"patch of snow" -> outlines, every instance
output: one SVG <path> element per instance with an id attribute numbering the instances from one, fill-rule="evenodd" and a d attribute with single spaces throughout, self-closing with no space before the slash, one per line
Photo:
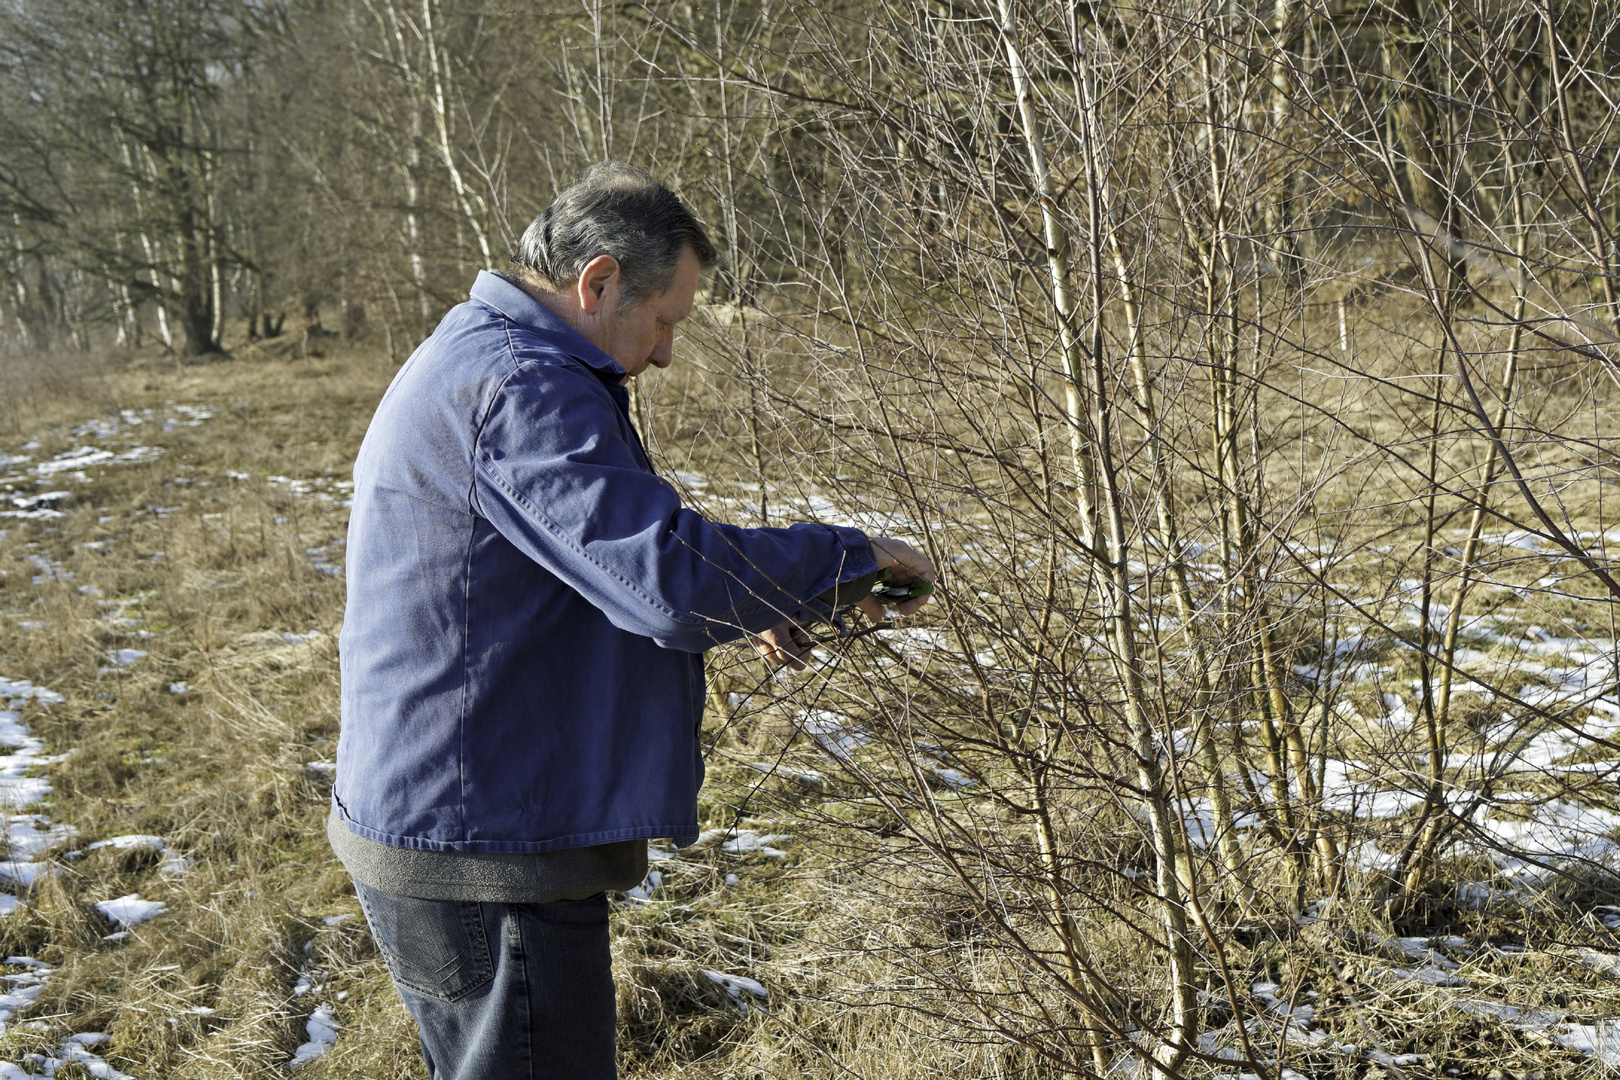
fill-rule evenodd
<path id="1" fill-rule="evenodd" d="M 104 848 L 112 848 L 118 850 L 148 850 L 158 852 L 165 850 L 165 841 L 161 837 L 145 834 L 131 834 L 118 836 L 90 843 L 86 848 L 92 851 Z"/>
<path id="2" fill-rule="evenodd" d="M 1559 1046 L 1585 1054 L 1612 1068 L 1620 1068 L 1620 1020 L 1600 1019 L 1589 1023 L 1569 1020 L 1563 1012 L 1547 1009 L 1527 1009 L 1495 1001 L 1479 999 L 1464 999 L 1446 1003 L 1448 1008 L 1470 1015 L 1494 1020 L 1516 1030 L 1528 1032 L 1539 1032 Z"/>
<path id="3" fill-rule="evenodd" d="M 298 1047 L 289 1063 L 290 1068 L 308 1064 L 335 1046 L 340 1029 L 331 1004 L 320 1004 L 306 1021 L 307 1041 Z"/>
<path id="4" fill-rule="evenodd" d="M 1590 1024 L 1570 1023 L 1563 1032 L 1552 1033 L 1551 1037 L 1556 1043 L 1566 1048 L 1583 1053 L 1598 1060 L 1611 1067 L 1620 1067 L 1620 1021 L 1604 1020 Z"/>
<path id="5" fill-rule="evenodd" d="M 16 1012 L 25 1007 L 43 993 L 47 979 L 54 969 L 49 965 L 29 957 L 7 957 L 4 963 L 8 966 L 25 968 L 22 972 L 5 977 L 12 985 L 10 990 L 0 995 L 0 1035 L 4 1033 L 12 1017 Z"/>
<path id="6" fill-rule="evenodd" d="M 898 651 L 904 654 L 920 654 L 951 651 L 950 639 L 945 631 L 916 627 L 895 628 L 886 632 L 885 640 Z"/>
<path id="7" fill-rule="evenodd" d="M 55 511 L 59 508 L 59 504 L 73 496 L 70 491 L 55 490 L 35 494 L 30 496 L 14 495 L 10 497 L 11 504 L 22 511 L 29 511 L 38 509 Z"/>
<path id="8" fill-rule="evenodd" d="M 0 676 L 0 697 L 5 697 L 11 706 L 31 699 L 43 704 L 62 704 L 66 699 L 60 694 L 42 687 L 37 687 L 27 680 L 9 680 Z"/>
<path id="9" fill-rule="evenodd" d="M 636 902 L 648 902 L 662 883 L 662 872 L 657 870 L 650 870 L 641 884 L 627 891 L 625 895 L 628 900 Z"/>
<path id="10" fill-rule="evenodd" d="M 751 762 L 748 767 L 767 775 L 775 775 L 818 790 L 825 787 L 826 781 L 822 773 L 811 770 L 800 770 L 791 768 L 779 763 Z"/>
<path id="11" fill-rule="evenodd" d="M 785 834 L 759 834 L 749 830 L 738 830 L 733 838 L 723 841 L 720 849 L 729 854 L 743 854 L 756 853 L 769 858 L 785 859 L 788 853 L 770 845 L 792 838 Z"/>
<path id="12" fill-rule="evenodd" d="M 805 710 L 794 719 L 800 730 L 817 742 L 827 753 L 839 761 L 848 762 L 853 751 L 866 744 L 871 737 L 860 727 L 850 722 L 848 718 L 828 710 Z"/>
<path id="13" fill-rule="evenodd" d="M 11 859 L 35 859 L 53 846 L 77 836 L 77 830 L 70 826 L 52 824 L 42 815 L 24 814 L 8 818 L 5 833 Z"/>
<path id="14" fill-rule="evenodd" d="M 166 912 L 166 905 L 160 901 L 143 900 L 137 892 L 111 900 L 98 902 L 94 906 L 104 917 L 124 928 L 130 927 L 151 919 Z"/>
<path id="15" fill-rule="evenodd" d="M 63 472 L 78 470 L 90 465 L 113 461 L 116 456 L 112 451 L 90 446 L 79 446 L 57 455 L 50 460 L 39 464 L 32 470 L 35 475 L 43 478 Z"/>
<path id="16" fill-rule="evenodd" d="M 730 975 L 711 969 L 703 969 L 702 973 L 710 980 L 723 988 L 744 1015 L 752 1008 L 761 1012 L 767 1012 L 760 1003 L 768 997 L 768 993 L 763 984 L 756 980 L 744 976 Z"/>
<path id="17" fill-rule="evenodd" d="M 71 1064 L 78 1064 L 91 1076 L 100 1080 L 134 1080 L 129 1075 L 110 1066 L 104 1059 L 88 1050 L 89 1046 L 100 1045 L 110 1041 L 110 1036 L 100 1032 L 89 1032 L 72 1035 L 64 1040 L 55 1056 L 44 1056 L 32 1055 L 24 1060 L 38 1061 L 44 1071 L 39 1075 L 41 1079 L 55 1076 L 62 1067 Z M 19 1071 L 16 1076 L 32 1078 L 33 1074 Z M 0 1080 L 9 1080 L 5 1071 L 0 1072 Z M 0 1071 L 4 1068 L 4 1063 L 0 1063 Z"/>
<path id="18" fill-rule="evenodd" d="M 1447 1003 L 1448 1007 L 1474 1016 L 1490 1019 L 1512 1026 L 1540 1029 L 1556 1024 L 1562 1020 L 1563 1014 L 1554 1010 L 1526 1009 L 1496 1001 L 1466 998 Z"/>
<path id="19" fill-rule="evenodd" d="M 1194 845 L 1205 849 L 1216 841 L 1218 833 L 1212 802 L 1207 799 L 1195 797 L 1181 800 L 1180 805 L 1182 820 L 1188 835 Z M 1257 828 L 1262 824 L 1260 817 L 1252 813 L 1236 813 L 1234 817 L 1233 828 L 1238 831 Z M 1137 814 L 1145 819 L 1146 811 L 1138 806 Z"/>
<path id="20" fill-rule="evenodd" d="M 1413 969 L 1395 969 L 1394 974 L 1399 978 L 1413 980 L 1430 986 L 1445 987 L 1466 987 L 1471 985 L 1467 980 L 1454 976 L 1446 968 L 1434 963 Z M 1453 968 L 1458 966 L 1452 963 Z"/>
<path id="21" fill-rule="evenodd" d="M 1418 1054 L 1407 1054 L 1393 1055 L 1375 1048 L 1368 1048 L 1363 1051 L 1365 1057 L 1377 1064 L 1389 1066 L 1404 1067 L 1420 1066 L 1426 1063 L 1428 1059 L 1426 1055 Z"/>
<path id="22" fill-rule="evenodd" d="M 32 887 L 40 877 L 53 872 L 51 864 L 43 862 L 27 862 L 5 861 L 0 863 L 0 876 L 14 883 L 20 888 L 26 889 Z"/>

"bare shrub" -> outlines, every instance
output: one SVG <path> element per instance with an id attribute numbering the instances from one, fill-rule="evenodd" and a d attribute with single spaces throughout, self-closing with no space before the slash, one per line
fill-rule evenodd
<path id="1" fill-rule="evenodd" d="M 1615 315 L 1606 221 L 1609 132 L 1567 97 L 1610 91 L 1595 38 L 1534 8 L 1340 11 L 1280 5 L 1269 17 L 1178 6 L 1098 10 L 1007 2 L 969 10 L 873 4 L 858 18 L 795 4 L 719 42 L 697 15 L 657 17 L 711 81 L 697 98 L 709 121 L 742 133 L 714 182 L 733 253 L 704 337 L 706 394 L 664 392 L 659 443 L 701 506 L 778 522 L 815 514 L 915 539 L 949 572 L 931 619 L 825 648 L 825 665 L 796 686 L 721 667 L 713 699 L 734 703 L 718 744 L 783 776 L 823 773 L 822 796 L 749 788 L 747 811 L 821 823 L 868 893 L 853 951 L 882 957 L 908 990 L 883 1004 L 928 1015 L 963 1041 L 1011 1044 L 1055 1073 L 1133 1066 L 1173 1076 L 1219 1048 L 1258 1069 L 1286 1054 L 1288 1002 L 1342 992 L 1330 960 L 1339 942 L 1445 927 L 1482 897 L 1613 888 L 1614 643 L 1604 507 Z M 1400 1033 L 1319 1028 L 1301 1011 L 1294 1031 L 1371 1049 Z"/>

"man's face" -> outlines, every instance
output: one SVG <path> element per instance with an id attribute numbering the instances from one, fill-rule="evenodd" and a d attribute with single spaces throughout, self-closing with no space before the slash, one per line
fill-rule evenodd
<path id="1" fill-rule="evenodd" d="M 665 368 L 672 362 L 672 346 L 675 326 L 689 314 L 693 306 L 701 269 L 698 257 L 688 248 L 682 251 L 670 287 L 661 294 L 644 297 L 631 305 L 619 306 L 618 275 L 614 275 L 600 294 L 596 317 L 580 328 L 588 339 L 625 369 L 630 377 L 638 376 L 650 366 Z"/>

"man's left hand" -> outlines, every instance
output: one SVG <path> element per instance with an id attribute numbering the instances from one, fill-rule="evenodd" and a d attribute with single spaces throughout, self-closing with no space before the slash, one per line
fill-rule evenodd
<path id="1" fill-rule="evenodd" d="M 814 648 L 817 640 L 810 631 L 790 619 L 751 637 L 751 644 L 758 654 L 777 665 L 800 671 L 807 667 L 802 658 Z M 890 571 L 891 580 L 898 584 L 907 584 L 918 581 L 937 582 L 937 570 L 928 558 L 904 542 L 893 538 L 880 537 L 869 540 L 873 556 L 879 567 Z M 884 606 L 876 596 L 866 595 L 851 605 L 875 624 L 885 619 Z M 895 609 L 899 615 L 909 615 L 923 607 L 930 598 L 926 595 L 903 601 Z M 823 601 L 834 603 L 830 591 Z"/>
<path id="2" fill-rule="evenodd" d="M 758 654 L 778 666 L 785 666 L 795 671 L 805 670 L 807 666 L 801 658 L 809 653 L 815 644 L 813 637 L 805 628 L 789 620 L 751 637 L 751 643 Z"/>

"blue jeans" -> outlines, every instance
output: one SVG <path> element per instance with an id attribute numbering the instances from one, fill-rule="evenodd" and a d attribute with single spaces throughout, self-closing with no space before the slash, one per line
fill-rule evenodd
<path id="1" fill-rule="evenodd" d="M 615 1080 L 615 998 L 611 970 L 606 895 L 547 903 L 491 903 L 427 900 L 386 893 L 355 882 L 356 894 L 400 996 L 418 1023 L 422 1050 L 431 1080 Z"/>

